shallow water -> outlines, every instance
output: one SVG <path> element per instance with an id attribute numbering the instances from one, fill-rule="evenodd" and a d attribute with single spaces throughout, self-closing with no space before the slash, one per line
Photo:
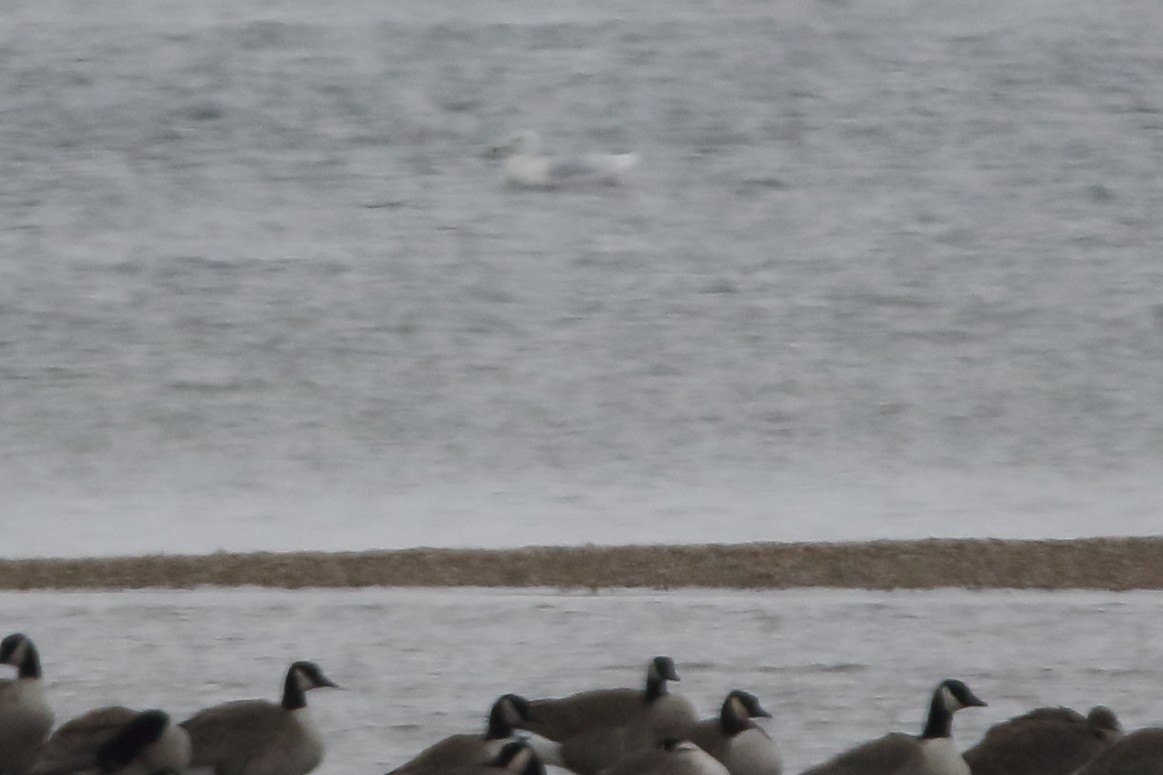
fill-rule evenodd
<path id="1" fill-rule="evenodd" d="M 710 716 L 730 689 L 741 687 L 754 691 L 775 718 L 762 722 L 784 750 L 786 772 L 795 773 L 853 744 L 891 730 L 919 731 L 932 687 L 945 677 L 962 677 L 990 706 L 958 713 L 953 730 L 962 748 L 976 741 L 988 725 L 1041 705 L 1110 705 L 1128 729 L 1163 721 L 1155 689 L 1161 679 L 1157 647 L 1163 615 L 1163 597 L 1156 593 L 953 591 L 878 593 L 854 591 L 606 593 L 587 595 L 538 590 L 304 590 L 296 592 L 246 589 L 104 593 L 0 593 L 6 628 L 21 628 L 38 643 L 54 708 L 61 719 L 108 702 L 163 708 L 179 719 L 208 704 L 246 697 L 277 698 L 287 664 L 299 658 L 314 658 L 343 689 L 312 691 L 309 706 L 331 746 L 319 773 L 382 773 L 443 735 L 480 728 L 494 698 L 509 691 L 536 698 L 602 686 L 639 685 L 649 658 L 663 652 L 675 657 L 681 680 L 676 686 Z"/>
<path id="2" fill-rule="evenodd" d="M 1040 537 L 1155 532 L 1163 475 L 1163 268 L 1157 258 L 1163 239 L 1163 9 L 1145 0 L 1110 9 L 1087 2 L 896 0 L 869 5 L 830 0 L 575 4 L 267 1 L 174 3 L 116 0 L 96 6 L 26 0 L 7 5 L 0 50 L 0 486 L 6 494 L 0 554 L 12 556 L 267 549 L 958 536 Z M 523 125 L 539 129 L 551 151 L 636 150 L 644 161 L 623 187 L 540 192 L 506 190 L 485 150 L 500 136 Z"/>

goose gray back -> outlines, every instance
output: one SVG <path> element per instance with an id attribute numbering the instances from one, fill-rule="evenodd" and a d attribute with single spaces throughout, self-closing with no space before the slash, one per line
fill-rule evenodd
<path id="1" fill-rule="evenodd" d="M 753 694 L 740 690 L 732 690 L 725 699 L 718 717 L 700 721 L 690 727 L 683 735 L 724 765 L 731 775 L 780 775 L 782 771 L 782 756 L 778 748 L 767 732 L 754 723 L 753 718 L 769 718 L 771 714 L 764 709 Z"/>
<path id="2" fill-rule="evenodd" d="M 114 706 L 90 711 L 65 723 L 41 747 L 29 775 L 67 775 L 96 770 L 106 775 L 159 775 L 163 773 L 178 775 L 186 770 L 190 759 L 190 740 L 185 730 L 172 723 L 168 714 L 158 710 L 137 711 L 126 707 Z"/>
<path id="3" fill-rule="evenodd" d="M 391 771 L 389 775 L 416 775 L 420 773 L 439 772 L 454 767 L 484 765 L 494 760 L 506 744 L 513 741 L 515 728 L 527 717 L 528 703 L 523 697 L 513 694 L 506 694 L 498 698 L 491 707 L 483 734 L 477 733 L 454 734 L 436 742 L 396 769 Z M 528 741 L 544 762 L 555 763 L 553 752 L 558 744 L 539 737 L 536 742 Z"/>
<path id="4" fill-rule="evenodd" d="M 1163 775 L 1163 728 L 1154 727 L 1137 730 L 1126 735 L 1104 750 L 1088 763 L 1076 771 L 1076 775 Z"/>
<path id="5" fill-rule="evenodd" d="M 951 738 L 951 725 L 953 714 L 962 708 L 986 706 L 963 682 L 949 678 L 937 686 L 932 696 L 925 726 L 920 737 L 898 733 L 893 733 L 865 743 L 839 755 L 825 763 L 807 771 L 804 775 L 971 775 L 969 767 Z"/>
<path id="6" fill-rule="evenodd" d="M 1104 706 L 1095 706 L 1086 717 L 1068 708 L 1062 707 L 1039 708 L 991 727 L 981 741 L 963 753 L 973 775 L 1068 775 L 1084 765 L 1122 737 L 1122 729 L 1115 714 Z"/>
<path id="7" fill-rule="evenodd" d="M 299 661 L 292 664 L 286 675 L 281 703 L 262 700 L 244 700 L 229 702 L 204 709 L 182 723 L 190 736 L 192 748 L 191 769 L 207 768 L 217 775 L 306 775 L 321 763 L 324 753 L 323 738 L 308 713 L 306 691 L 322 687 L 338 688 L 313 662 Z"/>
<path id="8" fill-rule="evenodd" d="M 624 757 L 603 771 L 601 775 L 728 775 L 728 771 L 722 763 L 691 741 L 668 739 L 656 746 L 636 751 Z"/>
<path id="9" fill-rule="evenodd" d="M 674 660 L 666 656 L 657 656 L 648 663 L 644 689 L 604 689 L 583 691 L 563 698 L 534 700 L 528 704 L 528 718 L 520 723 L 522 728 L 559 742 L 596 729 L 646 725 L 661 739 L 675 734 L 698 720 L 692 704 L 683 696 L 670 693 L 667 681 L 679 681 Z"/>
<path id="10" fill-rule="evenodd" d="M 16 668 L 16 678 L 0 680 L 0 775 L 18 775 L 26 771 L 34 761 L 37 749 L 51 731 L 54 715 L 45 695 L 39 655 L 31 639 L 21 633 L 14 633 L 0 641 L 0 663 Z"/>

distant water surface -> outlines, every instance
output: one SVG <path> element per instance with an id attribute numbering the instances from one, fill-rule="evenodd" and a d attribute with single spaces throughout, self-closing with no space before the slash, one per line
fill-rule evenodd
<path id="1" fill-rule="evenodd" d="M 465 545 L 849 539 L 930 536 L 1054 537 L 1157 532 L 1163 464 L 1163 7 L 1145 0 L 1110 6 L 1073 0 L 729 2 L 306 2 L 302 0 L 77 3 L 21 0 L 8 4 L 0 34 L 0 512 L 0 554 L 11 556 Z M 551 151 L 637 151 L 643 160 L 625 186 L 529 192 L 504 188 L 489 144 L 519 126 L 538 129 Z"/>

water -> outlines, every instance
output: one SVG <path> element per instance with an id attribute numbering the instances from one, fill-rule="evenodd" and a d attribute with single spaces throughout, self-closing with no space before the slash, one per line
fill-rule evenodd
<path id="1" fill-rule="evenodd" d="M 311 657 L 344 689 L 311 691 L 308 704 L 330 747 L 318 775 L 385 772 L 444 735 L 480 729 L 495 697 L 513 691 L 530 697 L 557 696 L 582 689 L 641 685 L 647 660 L 661 652 L 675 657 L 681 682 L 673 686 L 710 717 L 733 687 L 752 690 L 774 717 L 761 722 L 783 749 L 786 773 L 797 773 L 859 742 L 893 731 L 920 733 L 932 688 L 946 677 L 960 677 L 990 706 L 957 714 L 953 733 L 962 749 L 976 742 L 988 726 L 1038 706 L 1063 704 L 1085 711 L 1098 702 L 1113 708 L 1127 730 L 1161 723 L 1156 691 L 1162 676 L 1157 653 L 1163 601 L 1157 593 L 897 592 L 824 591 L 559 594 L 543 590 L 258 590 L 100 593 L 0 593 L 6 623 L 31 635 L 41 654 L 50 701 L 60 722 L 91 708 L 113 703 L 164 708 L 179 720 L 206 706 L 244 697 L 277 699 L 288 664 Z"/>
<path id="2" fill-rule="evenodd" d="M 252 0 L 190 4 L 117 0 L 96 6 L 54 0 L 8 3 L 0 36 L 0 484 L 5 494 L 0 556 L 270 549 L 820 539 L 974 535 L 1055 537 L 1156 532 L 1163 457 L 1163 218 L 1163 10 L 1145 0 L 1110 8 L 1084 2 L 812 2 L 466 3 Z M 488 145 L 519 126 L 539 129 L 551 151 L 634 150 L 644 159 L 626 185 L 546 192 L 505 189 Z"/>

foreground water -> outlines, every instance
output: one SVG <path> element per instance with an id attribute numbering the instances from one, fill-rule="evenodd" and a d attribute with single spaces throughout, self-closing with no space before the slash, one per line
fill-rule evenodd
<path id="1" fill-rule="evenodd" d="M 1157 257 L 1163 238 L 1163 9 L 1145 0 L 1110 9 L 1087 2 L 896 0 L 869 5 L 832 0 L 559 4 L 214 0 L 196 4 L 116 0 L 91 7 L 54 0 L 8 4 L 0 44 L 0 487 L 5 493 L 0 554 L 11 556 L 270 549 L 994 535 L 1029 537 L 1154 533 L 1163 485 L 1163 267 Z M 539 129 L 552 150 L 636 150 L 644 160 L 626 186 L 549 192 L 506 190 L 485 151 L 498 136 L 523 125 Z"/>
<path id="2" fill-rule="evenodd" d="M 39 645 L 53 708 L 62 719 L 106 703 L 164 708 L 180 719 L 206 705 L 246 697 L 277 698 L 287 665 L 299 658 L 314 658 L 344 690 L 311 692 L 309 703 L 330 747 L 320 775 L 384 772 L 442 735 L 481 728 L 489 705 L 503 692 L 549 697 L 599 686 L 639 685 L 649 657 L 662 652 L 675 657 L 682 681 L 677 686 L 706 716 L 714 713 L 726 692 L 739 686 L 754 691 L 775 718 L 763 724 L 784 749 L 787 773 L 797 772 L 856 742 L 893 730 L 919 731 L 932 687 L 944 677 L 962 677 L 990 706 L 958 713 L 953 731 L 963 748 L 978 740 L 986 726 L 1039 705 L 1111 706 L 1128 729 L 1163 721 L 1155 689 L 1162 679 L 1158 656 L 1163 597 L 1155 593 L 1053 593 L 973 592 L 877 593 L 845 591 L 560 594 L 547 591 L 462 590 L 242 591 L 87 593 L 0 593 L 7 628 L 25 630 Z"/>

